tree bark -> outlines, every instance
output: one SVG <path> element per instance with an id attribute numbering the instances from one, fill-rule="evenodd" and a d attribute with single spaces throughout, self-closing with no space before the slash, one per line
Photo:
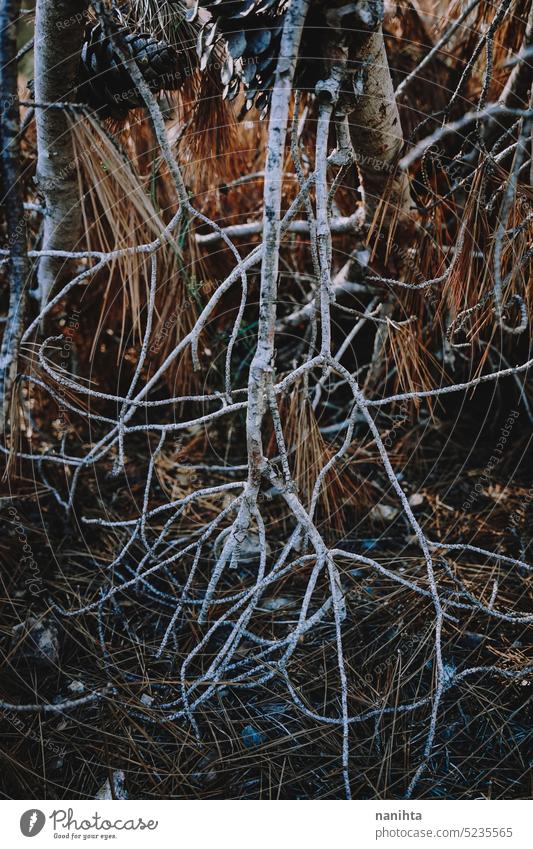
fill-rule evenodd
<path id="1" fill-rule="evenodd" d="M 78 180 L 68 116 L 63 108 L 36 108 L 36 119 L 38 154 L 36 178 L 37 185 L 45 200 L 46 212 L 44 223 L 43 250 L 72 250 L 77 246 L 81 233 L 81 214 L 79 206 Z M 86 19 L 86 0 L 37 0 L 35 31 L 35 97 L 37 104 L 62 103 L 73 99 L 75 90 Z M 38 278 L 41 306 L 45 305 L 52 290 L 68 270 L 68 260 L 54 257 L 43 257 L 39 265 Z"/>
<path id="2" fill-rule="evenodd" d="M 382 31 L 383 0 L 361 0 L 352 12 L 352 5 L 329 11 L 330 16 L 341 16 L 337 27 L 347 42 L 354 94 L 348 93 L 345 104 L 351 141 L 357 165 L 362 193 L 364 220 L 367 228 L 373 224 L 398 227 L 405 237 L 414 231 L 415 218 L 408 174 L 396 167 L 405 144 Z M 359 239 L 350 257 L 333 281 L 334 287 L 343 287 L 348 281 L 356 281 L 361 275 L 359 256 L 364 243 Z M 355 15 L 355 21 L 348 26 L 343 26 L 343 8 Z"/>
<path id="3" fill-rule="evenodd" d="M 378 29 L 370 34 L 359 47 L 355 57 L 360 67 L 356 80 L 361 90 L 356 99 L 354 108 L 349 117 L 350 133 L 362 185 L 367 223 L 371 223 L 380 204 L 387 203 L 383 218 L 409 219 L 412 205 L 408 174 L 396 168 L 404 143 L 404 139 L 380 23 Z"/>
<path id="4" fill-rule="evenodd" d="M 279 250 L 281 235 L 280 217 L 283 185 L 282 176 L 289 112 L 289 105 L 302 31 L 309 5 L 309 0 L 298 0 L 289 7 L 285 22 L 272 97 L 264 187 L 263 236 L 264 253 L 262 257 L 258 336 L 257 347 L 249 370 L 247 425 L 247 438 L 249 473 L 247 492 L 253 498 L 257 497 L 265 464 L 262 437 L 262 426 L 267 396 L 266 388 L 268 381 L 272 379 L 276 318 L 277 283 L 279 264 Z"/>
<path id="5" fill-rule="evenodd" d="M 0 0 L 0 89 L 2 93 L 0 129 L 0 172 L 2 184 L 2 203 L 5 210 L 9 252 L 9 309 L 0 352 L 0 431 L 6 427 L 13 386 L 16 379 L 18 355 L 23 328 L 28 277 L 27 247 L 20 165 L 19 137 L 20 121 L 17 84 L 18 80 L 16 53 L 17 49 L 17 22 L 20 11 L 20 0 Z"/>

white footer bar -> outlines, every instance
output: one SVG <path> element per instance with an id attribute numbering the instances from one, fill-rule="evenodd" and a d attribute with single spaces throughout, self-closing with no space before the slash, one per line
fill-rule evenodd
<path id="1" fill-rule="evenodd" d="M 533 803 L 526 801 L 418 801 L 408 802 L 386 801 L 279 801 L 149 801 L 2 801 L 2 845 L 8 848 L 31 845 L 35 849 L 76 844 L 81 845 L 126 847 L 193 849 L 353 849 L 366 849 L 370 846 L 421 849 L 477 849 L 531 849 L 533 845 Z"/>

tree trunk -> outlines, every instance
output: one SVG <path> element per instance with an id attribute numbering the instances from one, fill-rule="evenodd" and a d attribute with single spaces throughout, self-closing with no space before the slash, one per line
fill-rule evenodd
<path id="1" fill-rule="evenodd" d="M 382 31 L 383 7 L 381 0 L 363 0 L 357 7 L 358 28 L 350 28 L 348 37 L 349 61 L 353 76 L 354 96 L 347 108 L 350 136 L 356 159 L 363 198 L 364 221 L 367 227 L 373 224 L 398 227 L 405 238 L 414 231 L 415 219 L 408 174 L 398 169 L 397 164 L 404 146 L 404 139 Z M 333 281 L 334 289 L 359 279 L 361 272 L 359 257 L 365 242 L 359 239 L 350 257 Z"/>
<path id="2" fill-rule="evenodd" d="M 344 44 L 348 50 L 348 85 L 343 93 L 343 107 L 348 117 L 351 141 L 355 154 L 363 192 L 366 222 L 371 223 L 382 201 L 387 202 L 384 217 L 410 218 L 411 202 L 408 174 L 397 171 L 396 166 L 403 148 L 404 140 L 382 30 L 384 11 L 383 0 L 361 0 L 356 4 L 346 4 L 344 0 L 331 0 L 326 14 L 330 31 L 340 45 Z"/>
<path id="3" fill-rule="evenodd" d="M 5 427 L 11 400 L 11 395 L 17 372 L 17 362 L 24 317 L 28 276 L 27 250 L 20 163 L 19 136 L 20 122 L 17 85 L 18 79 L 16 54 L 17 50 L 17 22 L 20 12 L 20 0 L 0 0 L 0 89 L 2 93 L 0 131 L 0 172 L 2 184 L 2 202 L 6 215 L 9 256 L 9 310 L 3 337 L 0 358 L 0 431 Z"/>
<path id="4" fill-rule="evenodd" d="M 356 59 L 362 68 L 356 82 L 362 89 L 356 98 L 355 107 L 349 116 L 350 134 L 355 153 L 364 196 L 365 211 L 367 223 L 371 223 L 381 203 L 387 204 L 387 209 L 383 210 L 384 218 L 409 219 L 412 206 L 408 174 L 395 168 L 405 144 L 387 58 L 381 25 L 378 30 L 370 34 L 357 51 Z"/>
<path id="5" fill-rule="evenodd" d="M 77 172 L 67 113 L 63 108 L 36 108 L 36 119 L 38 154 L 36 182 L 45 200 L 46 212 L 44 224 L 43 249 L 70 251 L 77 246 L 82 231 Z M 35 97 L 37 104 L 62 103 L 73 99 L 86 20 L 86 0 L 37 0 L 35 31 Z M 38 277 L 41 306 L 46 303 L 52 289 L 68 270 L 68 259 L 44 256 L 39 263 Z"/>

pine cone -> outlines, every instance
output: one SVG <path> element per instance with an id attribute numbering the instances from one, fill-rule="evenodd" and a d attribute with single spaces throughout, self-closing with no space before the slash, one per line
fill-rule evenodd
<path id="1" fill-rule="evenodd" d="M 118 120 L 126 118 L 129 110 L 143 106 L 144 102 L 119 56 L 110 36 L 106 35 L 100 21 L 88 26 L 81 54 L 80 81 L 76 98 L 81 102 L 85 102 L 104 118 L 111 117 Z M 177 53 L 167 42 L 155 38 L 146 32 L 132 31 L 125 20 L 117 15 L 109 22 L 115 37 L 123 52 L 135 59 L 151 92 L 179 89 L 184 84 Z"/>
<path id="2" fill-rule="evenodd" d="M 211 14 L 211 18 L 202 28 L 199 35 L 197 48 L 201 70 L 206 68 L 217 44 L 223 40 L 227 53 L 221 71 L 221 79 L 224 86 L 224 96 L 231 100 L 244 88 L 246 96 L 246 112 L 253 104 L 264 113 L 268 107 L 279 53 L 283 23 L 283 14 L 287 5 L 287 0 L 204 0 L 198 0 L 191 16 L 195 15 L 199 5 Z"/>
<path id="3" fill-rule="evenodd" d="M 217 43 L 221 41 L 225 44 L 227 56 L 221 71 L 221 78 L 225 87 L 223 95 L 232 100 L 243 88 L 246 98 L 245 113 L 255 104 L 264 116 L 269 107 L 281 42 L 282 32 L 288 0 L 196 0 L 196 4 L 189 17 L 195 17 L 199 6 L 210 12 L 211 18 L 202 28 L 199 35 L 197 48 L 201 69 L 207 67 Z M 317 82 L 324 77 L 325 69 L 323 58 L 324 32 L 331 26 L 342 28 L 362 25 L 357 18 L 354 3 L 338 10 L 339 21 L 329 21 L 328 5 L 321 0 L 314 0 L 307 16 L 296 74 L 296 84 L 300 88 L 313 90 Z"/>

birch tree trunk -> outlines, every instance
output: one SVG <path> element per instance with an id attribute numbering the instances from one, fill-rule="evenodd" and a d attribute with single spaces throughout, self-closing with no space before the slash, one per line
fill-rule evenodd
<path id="1" fill-rule="evenodd" d="M 18 80 L 16 53 L 17 49 L 17 22 L 20 12 L 20 0 L 0 0 L 0 89 L 2 93 L 0 127 L 0 173 L 2 185 L 1 197 L 6 216 L 9 257 L 9 310 L 3 337 L 0 358 L 0 430 L 5 429 L 13 386 L 16 378 L 18 353 L 23 329 L 28 271 L 26 235 L 20 167 L 19 133 L 20 125 L 17 84 Z"/>
<path id="2" fill-rule="evenodd" d="M 386 203 L 385 217 L 409 218 L 412 206 L 408 174 L 395 168 L 405 144 L 380 23 L 378 29 L 367 37 L 360 46 L 355 57 L 360 66 L 359 78 L 356 77 L 356 84 L 360 90 L 357 94 L 354 111 L 349 116 L 350 134 L 355 153 L 363 191 L 366 217 L 368 224 L 372 221 L 381 202 Z"/>
<path id="3" fill-rule="evenodd" d="M 361 0 L 356 4 L 346 4 L 344 0 L 331 0 L 326 14 L 330 31 L 340 44 L 345 44 L 348 50 L 349 79 L 354 89 L 350 93 L 348 84 L 343 93 L 344 106 L 348 115 L 351 141 L 355 154 L 363 191 L 366 220 L 370 223 L 382 200 L 387 200 L 390 212 L 396 209 L 398 216 L 409 216 L 411 205 L 409 182 L 407 173 L 397 172 L 396 165 L 402 151 L 404 142 L 399 113 L 383 38 L 382 25 L 384 14 L 383 0 Z"/>
<path id="4" fill-rule="evenodd" d="M 38 154 L 36 177 L 37 185 L 45 200 L 46 212 L 44 223 L 43 249 L 69 251 L 77 246 L 82 230 L 78 191 L 77 172 L 67 113 L 63 108 L 36 108 L 36 119 Z M 73 99 L 86 20 L 86 0 L 37 0 L 35 31 L 35 97 L 37 104 L 63 103 Z M 38 278 L 41 305 L 45 304 L 52 289 L 68 269 L 68 260 L 55 257 L 43 257 L 39 263 Z"/>
<path id="5" fill-rule="evenodd" d="M 349 60 L 353 75 L 354 98 L 347 112 L 351 142 L 354 150 L 362 192 L 364 217 L 367 227 L 373 224 L 398 227 L 405 237 L 413 232 L 416 220 L 412 201 L 408 173 L 398 169 L 397 164 L 404 147 L 403 133 L 382 31 L 383 5 L 382 0 L 364 0 L 356 6 L 359 27 L 348 32 Z M 342 288 L 346 283 L 358 278 L 361 270 L 357 255 L 364 242 L 359 242 L 349 259 L 335 277 L 334 286 Z"/>

